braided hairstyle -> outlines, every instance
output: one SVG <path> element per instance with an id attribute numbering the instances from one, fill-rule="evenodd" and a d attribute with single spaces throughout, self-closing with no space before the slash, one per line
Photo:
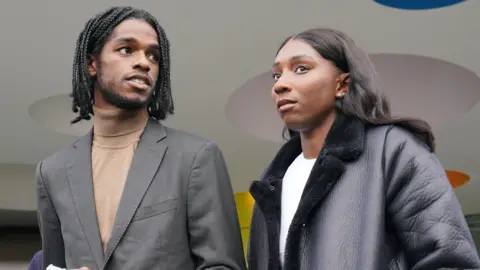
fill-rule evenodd
<path id="1" fill-rule="evenodd" d="M 161 56 L 159 60 L 159 72 L 157 82 L 152 92 L 151 100 L 147 107 L 149 115 L 157 120 L 164 120 L 168 114 L 173 114 L 174 110 L 173 98 L 171 94 L 170 71 L 169 42 L 164 30 L 153 16 L 148 12 L 130 7 L 113 7 L 89 20 L 80 34 L 77 40 L 76 50 L 74 59 L 72 84 L 73 90 L 70 96 L 73 98 L 72 105 L 73 112 L 79 115 L 70 123 L 74 124 L 82 120 L 89 120 L 93 116 L 94 92 L 94 80 L 90 75 L 88 71 L 88 63 L 89 55 L 93 55 L 98 56 L 102 50 L 105 43 L 113 31 L 115 27 L 125 20 L 130 19 L 141 19 L 148 23 L 154 28 L 157 33 L 161 52 Z"/>

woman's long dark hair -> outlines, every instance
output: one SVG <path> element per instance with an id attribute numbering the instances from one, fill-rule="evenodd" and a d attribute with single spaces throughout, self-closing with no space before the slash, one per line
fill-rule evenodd
<path id="1" fill-rule="evenodd" d="M 307 30 L 296 35 L 287 38 L 280 47 L 277 54 L 290 39 L 300 40 L 311 46 L 325 59 L 330 61 L 343 73 L 349 73 L 350 82 L 345 97 L 337 102 L 337 109 L 346 115 L 356 117 L 366 124 L 371 125 L 377 125 L 394 124 L 405 128 L 422 141 L 429 147 L 433 153 L 435 150 L 435 140 L 429 124 L 422 120 L 410 118 L 395 118 L 391 116 L 389 101 L 381 91 L 376 79 L 376 71 L 367 54 L 356 45 L 353 40 L 343 33 L 332 29 L 324 28 L 317 28 Z M 284 136 L 288 134 L 290 138 L 299 134 L 297 132 L 289 129 L 285 129 Z"/>

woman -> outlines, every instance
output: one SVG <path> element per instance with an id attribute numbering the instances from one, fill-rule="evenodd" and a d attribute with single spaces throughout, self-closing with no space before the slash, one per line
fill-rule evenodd
<path id="1" fill-rule="evenodd" d="M 248 262 L 251 270 L 301 269 L 310 270 L 436 269 L 443 268 L 480 269 L 480 260 L 459 204 L 442 167 L 434 154 L 434 139 L 428 124 L 419 120 L 391 118 L 388 101 L 380 93 L 374 76 L 375 71 L 366 55 L 343 33 L 329 29 L 311 29 L 287 39 L 277 53 L 272 72 L 274 82 L 272 97 L 285 124 L 291 139 L 282 147 L 259 181 L 253 182 L 250 191 L 256 202 L 251 227 Z"/>

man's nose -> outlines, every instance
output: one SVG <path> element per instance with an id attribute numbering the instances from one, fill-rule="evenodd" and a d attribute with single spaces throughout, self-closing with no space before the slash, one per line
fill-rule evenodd
<path id="1" fill-rule="evenodd" d="M 145 54 L 139 54 L 138 58 L 136 60 L 134 67 L 134 69 L 139 69 L 143 71 L 143 72 L 147 72 L 150 71 L 150 63 Z"/>

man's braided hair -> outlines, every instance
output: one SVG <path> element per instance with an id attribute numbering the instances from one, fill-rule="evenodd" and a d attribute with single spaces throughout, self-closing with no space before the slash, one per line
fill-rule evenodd
<path id="1" fill-rule="evenodd" d="M 150 24 L 157 32 L 161 53 L 159 61 L 159 72 L 157 82 L 153 91 L 151 100 L 147 107 L 149 115 L 157 120 L 164 120 L 168 114 L 173 114 L 174 110 L 173 98 L 171 94 L 170 71 L 169 42 L 164 30 L 153 16 L 148 12 L 131 7 L 113 7 L 99 14 L 87 22 L 77 41 L 76 49 L 73 66 L 73 75 L 72 82 L 73 90 L 70 96 L 73 98 L 72 105 L 73 112 L 79 115 L 70 123 L 74 124 L 82 120 L 89 120 L 93 114 L 94 92 L 94 85 L 95 81 L 90 75 L 88 71 L 89 55 L 99 56 L 106 42 L 112 33 L 115 27 L 127 19 L 140 19 Z"/>

